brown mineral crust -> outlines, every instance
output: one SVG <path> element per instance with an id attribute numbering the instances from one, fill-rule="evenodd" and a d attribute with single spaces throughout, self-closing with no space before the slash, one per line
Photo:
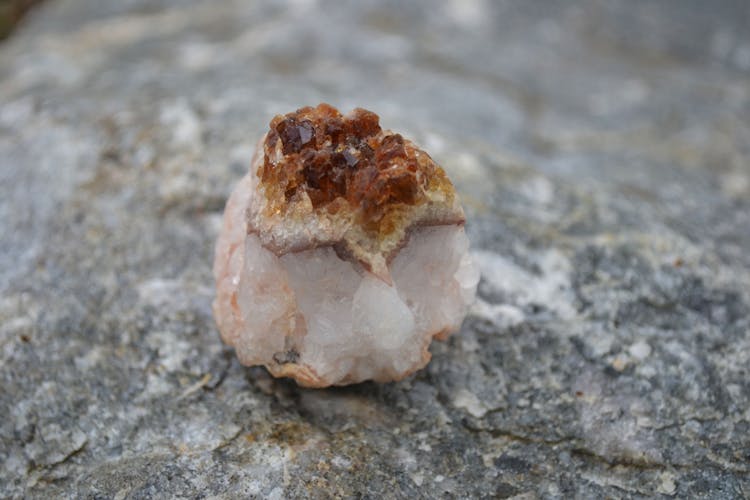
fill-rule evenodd
<path id="1" fill-rule="evenodd" d="M 346 209 L 356 214 L 356 220 L 367 231 L 386 236 L 404 221 L 409 208 L 426 203 L 430 192 L 441 192 L 446 200 L 452 199 L 453 187 L 442 168 L 435 164 L 429 156 L 398 134 L 382 131 L 377 114 L 360 108 L 345 116 L 328 104 L 321 104 L 316 107 L 303 107 L 292 113 L 277 116 L 272 120 L 264 145 L 264 158 L 257 173 L 268 203 L 266 207 L 266 214 L 284 214 L 291 205 L 299 204 L 306 194 L 314 210 L 333 214 Z"/>

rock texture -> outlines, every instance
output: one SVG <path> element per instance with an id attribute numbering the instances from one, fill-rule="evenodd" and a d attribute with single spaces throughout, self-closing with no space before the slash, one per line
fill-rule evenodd
<path id="1" fill-rule="evenodd" d="M 324 1 L 240 2 L 49 0 L 0 50 L 0 497 L 146 498 L 151 497 L 508 497 L 533 498 L 670 497 L 741 498 L 750 495 L 750 242 L 750 45 L 747 2 L 647 1 L 519 2 L 328 2 Z M 424 146 L 454 181 L 465 205 L 468 231 L 482 274 L 478 301 L 459 335 L 432 347 L 433 360 L 425 370 L 401 383 L 309 391 L 240 365 L 219 339 L 209 311 L 213 293 L 210 264 L 222 206 L 271 116 L 310 102 L 377 109 L 383 122 Z"/>

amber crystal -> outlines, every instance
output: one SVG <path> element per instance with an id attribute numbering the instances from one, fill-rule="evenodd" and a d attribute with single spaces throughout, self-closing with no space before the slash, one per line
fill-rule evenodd
<path id="1" fill-rule="evenodd" d="M 305 196 L 309 198 L 313 209 L 327 209 L 337 198 L 346 201 L 351 210 L 359 209 L 363 224 L 370 228 L 389 214 L 389 207 L 417 205 L 426 201 L 425 193 L 431 182 L 436 186 L 450 185 L 443 170 L 426 154 L 405 141 L 402 135 L 383 131 L 379 124 L 379 118 L 375 113 L 358 108 L 346 117 L 330 105 L 321 104 L 316 107 L 305 107 L 289 114 L 276 116 L 272 121 L 263 146 L 264 156 L 258 174 L 269 202 L 268 210 L 282 211 Z M 341 204 L 334 204 L 335 211 Z"/>

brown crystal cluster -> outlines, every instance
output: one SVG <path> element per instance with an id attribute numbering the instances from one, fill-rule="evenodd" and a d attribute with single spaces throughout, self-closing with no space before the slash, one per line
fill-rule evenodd
<path id="1" fill-rule="evenodd" d="M 400 135 L 383 131 L 379 124 L 379 118 L 375 113 L 359 108 L 345 116 L 329 104 L 321 104 L 316 107 L 304 107 L 292 113 L 277 116 L 272 120 L 264 145 L 264 161 L 257 171 L 270 206 L 269 210 L 282 213 L 288 205 L 300 201 L 305 193 L 315 209 L 323 209 L 333 213 L 345 208 L 359 210 L 365 226 L 378 226 L 391 207 L 412 206 L 426 201 L 426 193 L 436 188 L 451 193 L 452 187 L 443 170 L 426 154 Z"/>

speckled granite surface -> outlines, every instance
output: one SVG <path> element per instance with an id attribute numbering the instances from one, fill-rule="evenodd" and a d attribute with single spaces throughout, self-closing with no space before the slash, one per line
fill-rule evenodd
<path id="1" fill-rule="evenodd" d="M 230 2 L 49 0 L 0 50 L 0 497 L 163 498 L 185 497 L 524 498 L 678 497 L 739 498 L 750 496 L 750 47 L 747 2 L 577 2 L 356 2 Z M 347 109 L 360 105 L 379 112 L 385 125 L 415 140 L 446 168 L 464 199 L 472 244 L 483 273 L 479 298 L 459 335 L 435 346 L 429 368 L 401 383 L 309 391 L 240 365 L 220 342 L 209 311 L 213 292 L 210 264 L 223 202 L 247 166 L 255 142 L 273 114 L 322 101 Z"/>

